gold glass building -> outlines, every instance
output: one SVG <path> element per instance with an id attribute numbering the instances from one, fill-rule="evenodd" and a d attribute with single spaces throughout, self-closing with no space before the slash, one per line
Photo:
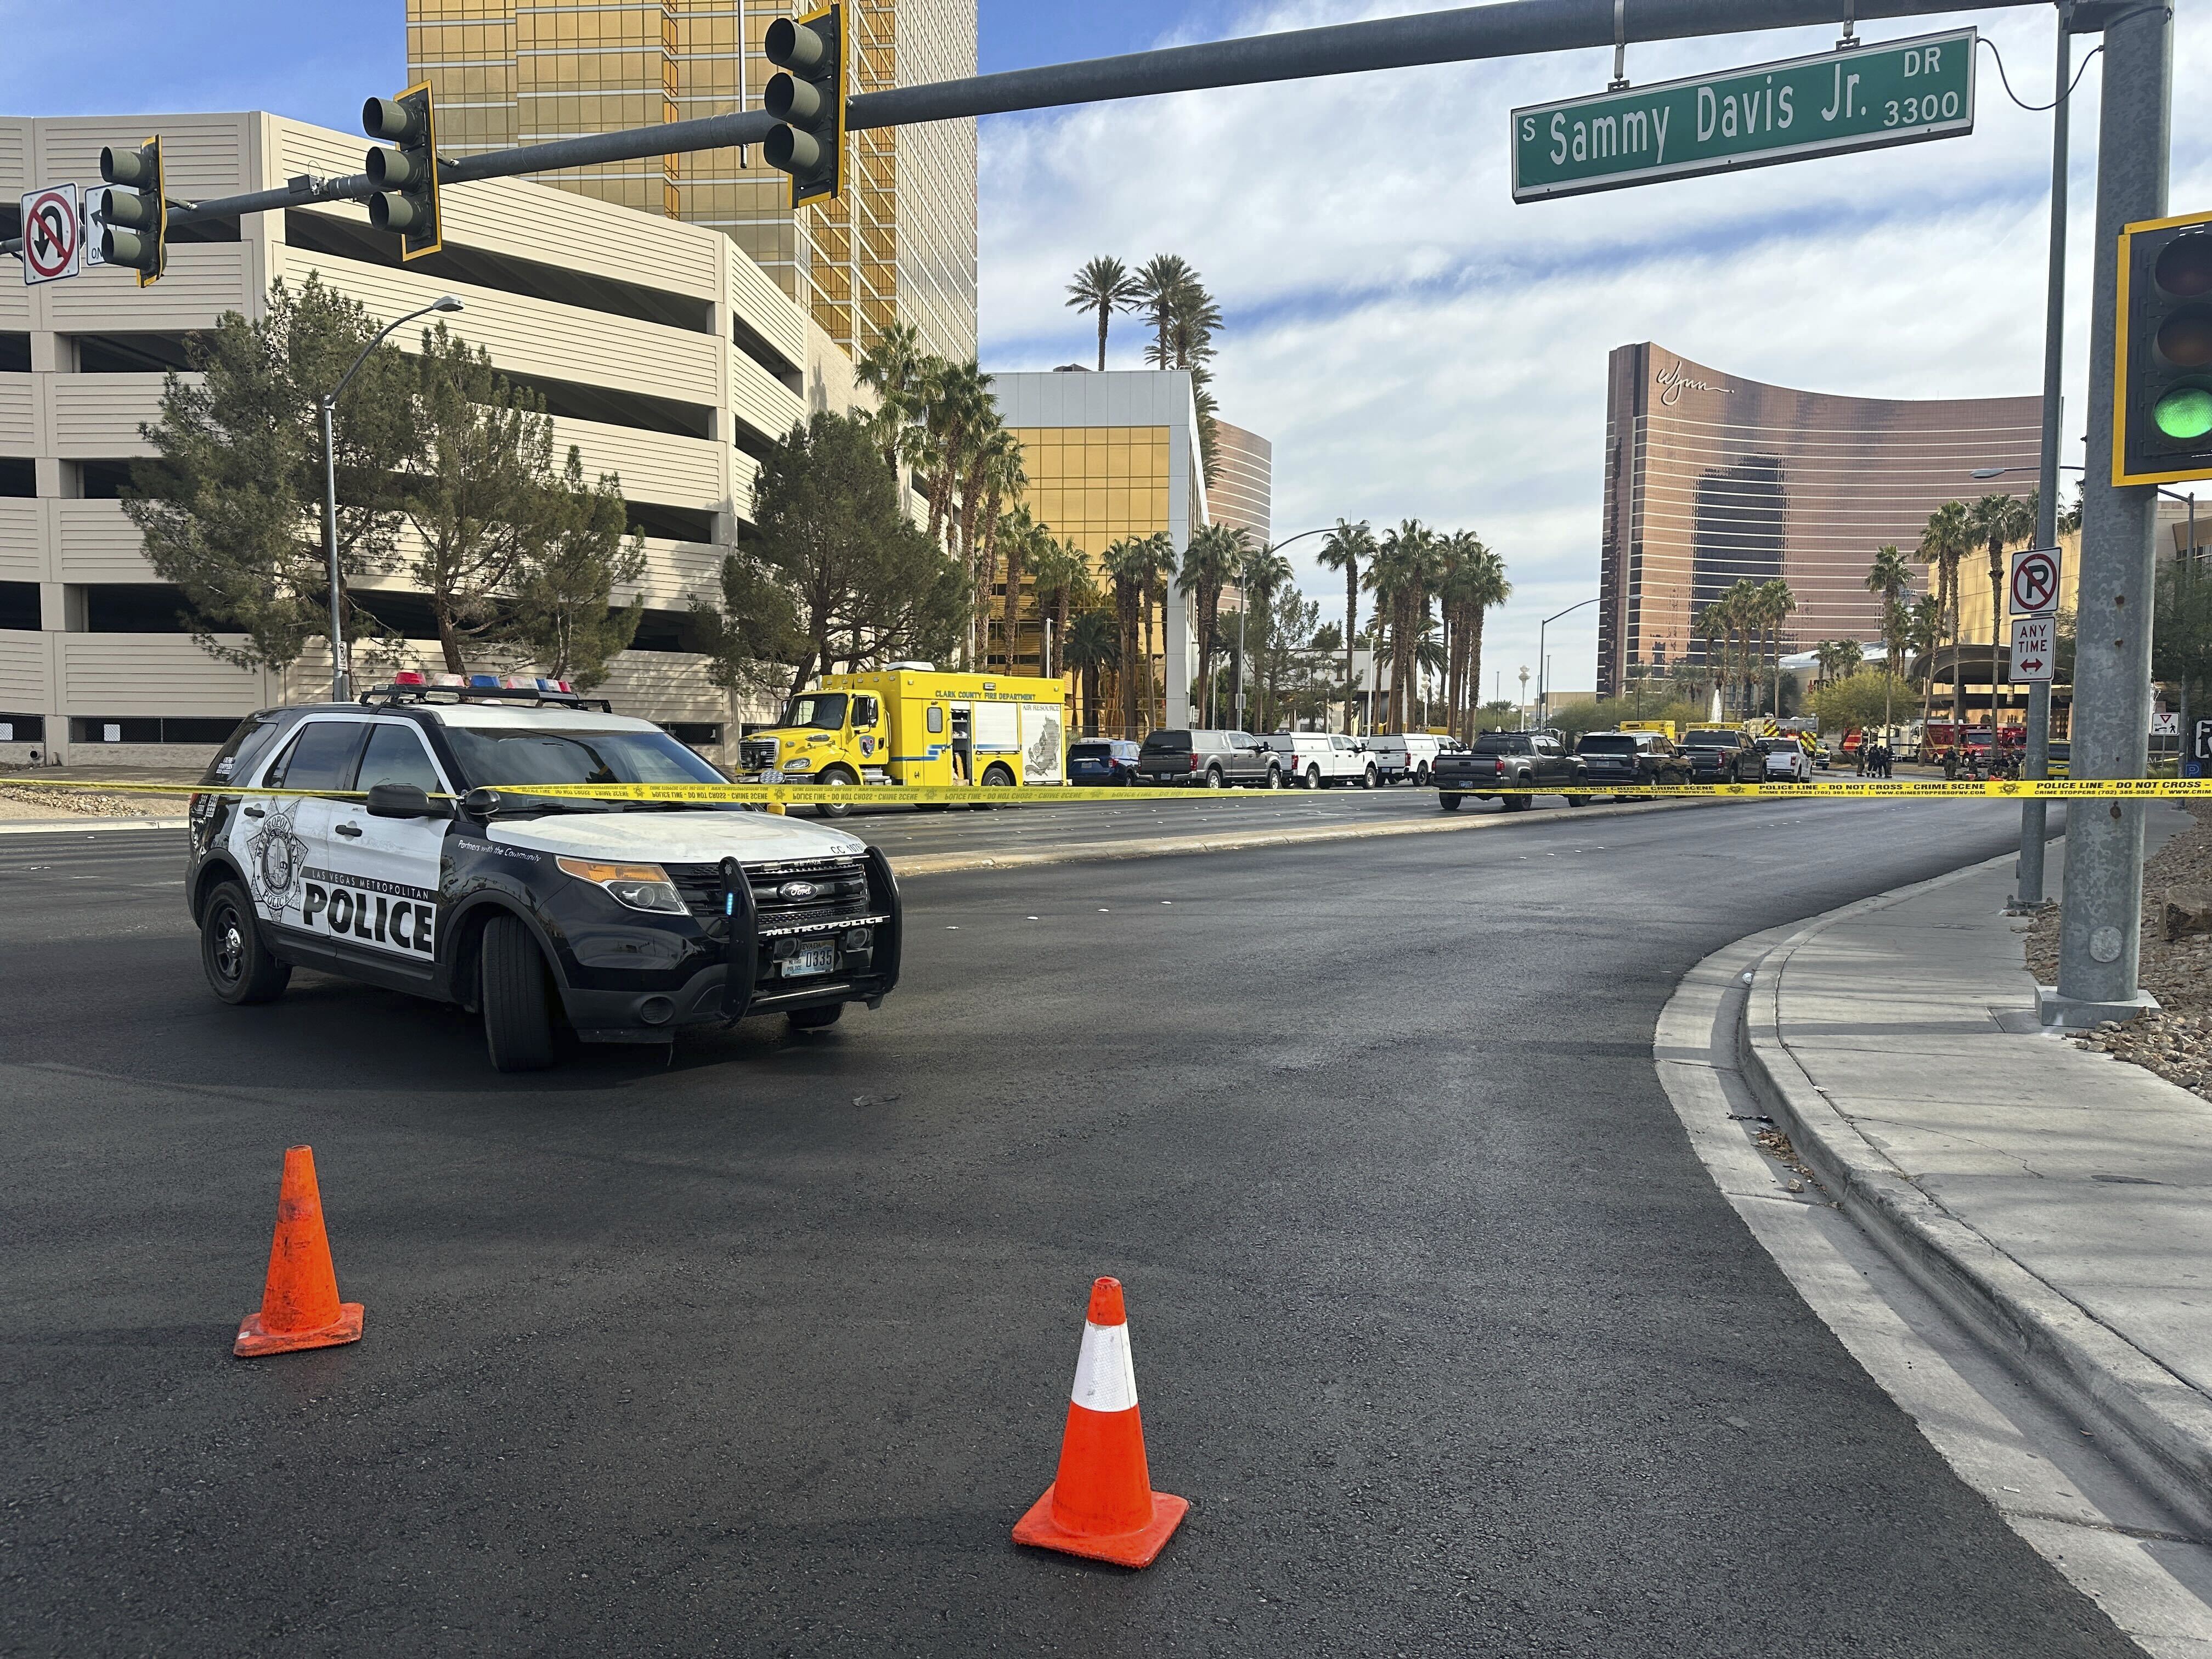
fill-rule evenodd
<path id="1" fill-rule="evenodd" d="M 1028 483 L 1022 497 L 1034 515 L 1084 553 L 1096 577 L 1106 549 L 1117 539 L 1166 532 L 1179 558 L 1194 528 L 1207 522 L 1207 493 L 1200 465 L 1195 410 L 1188 373 L 1156 371 L 1058 372 L 995 374 L 991 386 L 1003 420 L 1021 443 Z M 1166 605 L 1153 608 L 1152 676 L 1164 690 L 1166 726 L 1188 725 L 1196 654 L 1188 605 L 1170 583 Z M 1036 673 L 1041 665 L 1042 630 L 1033 598 L 1026 593 L 1018 607 L 1012 672 Z M 1104 728 L 1118 734 L 1118 702 L 1101 709 Z M 1008 667 L 1000 654 L 992 665 Z"/>
<path id="2" fill-rule="evenodd" d="M 860 132 L 852 137 L 852 177 L 841 200 L 791 210 L 788 178 L 766 165 L 757 149 L 701 152 L 532 175 L 541 182 L 724 231 L 848 352 L 863 351 L 893 319 L 915 326 L 928 349 L 958 362 L 976 351 L 976 138 L 973 119 Z M 431 82 L 437 103 L 441 152 L 454 156 L 619 129 L 757 109 L 771 67 L 762 54 L 766 29 L 775 18 L 811 9 L 788 0 L 582 0 L 582 3 L 534 4 L 526 0 L 407 0 L 409 79 Z M 854 94 L 973 75 L 976 68 L 976 0 L 848 0 Z"/>

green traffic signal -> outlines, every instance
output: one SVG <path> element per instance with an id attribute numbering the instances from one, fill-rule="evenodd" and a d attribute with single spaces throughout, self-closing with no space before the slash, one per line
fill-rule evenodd
<path id="1" fill-rule="evenodd" d="M 2212 433 L 2212 390 L 2195 386 L 2184 386 L 2167 392 L 2153 407 L 2153 418 L 2160 432 L 2176 441 L 2197 440 Z"/>

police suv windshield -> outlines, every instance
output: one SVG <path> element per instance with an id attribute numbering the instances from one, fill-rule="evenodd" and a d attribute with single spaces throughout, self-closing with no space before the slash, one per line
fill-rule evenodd
<path id="1" fill-rule="evenodd" d="M 707 761 L 664 732 L 634 730 L 474 728 L 449 723 L 444 732 L 464 776 L 464 787 L 483 787 L 519 789 L 535 784 L 666 783 L 721 783 L 726 781 Z"/>
<path id="2" fill-rule="evenodd" d="M 779 726 L 784 728 L 806 728 L 840 732 L 844 728 L 848 698 L 845 694 L 812 694 L 790 699 Z"/>

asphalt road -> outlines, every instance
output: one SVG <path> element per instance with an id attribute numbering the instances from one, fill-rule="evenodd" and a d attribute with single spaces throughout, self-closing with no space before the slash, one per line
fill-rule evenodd
<path id="1" fill-rule="evenodd" d="M 1651 1027 L 1680 972 L 1733 938 L 2001 850 L 2017 822 L 2008 804 L 1866 802 L 1743 806 L 1583 821 L 1546 812 L 1498 831 L 933 877 L 910 883 L 907 981 L 881 1012 L 803 1038 L 768 1020 L 686 1042 L 674 1062 L 596 1050 L 540 1079 L 491 1074 L 475 1025 L 455 1013 L 312 975 L 268 1008 L 225 1009 L 201 985 L 171 836 L 17 836 L 0 847 L 0 1133 L 9 1177 L 0 1231 L 0 1652 L 858 1653 L 2119 1656 L 2135 1650 L 1961 1485 L 1796 1297 L 1705 1177 L 1652 1074 Z M 1124 1279 L 1155 1482 L 1194 1505 L 1160 1563 L 1141 1576 L 1018 1550 L 1006 1534 L 1051 1477 L 1088 1282 Z M 248 1364 L 228 1355 L 237 1319 L 258 1302 L 282 1147 L 314 1144 L 343 1293 L 368 1307 L 359 1346 Z"/>

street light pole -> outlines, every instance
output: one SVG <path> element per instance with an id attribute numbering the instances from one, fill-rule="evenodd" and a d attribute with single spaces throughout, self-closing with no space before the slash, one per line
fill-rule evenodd
<path id="1" fill-rule="evenodd" d="M 1246 639 L 1246 619 L 1249 614 L 1249 590 L 1247 586 L 1241 596 L 1237 674 L 1236 704 L 1237 730 L 1245 730 L 1246 713 L 1245 687 L 1247 671 Z M 1329 526 L 1298 533 L 1264 548 L 1259 556 L 1263 558 L 1300 539 L 1333 531 L 1334 526 Z"/>
<path id="2" fill-rule="evenodd" d="M 1542 620 L 1540 624 L 1538 720 L 1540 729 L 1548 715 L 1548 656 L 1545 650 L 1545 635 L 1549 622 L 1557 620 L 1576 611 L 1597 603 L 1602 595 L 1595 595 Z"/>
<path id="3" fill-rule="evenodd" d="M 334 441 L 334 410 L 346 386 L 380 344 L 402 325 L 433 313 L 456 313 L 464 309 L 463 302 L 453 295 L 447 295 L 386 325 L 362 350 L 333 388 L 319 398 L 321 432 L 325 462 L 325 547 L 328 568 L 329 638 L 332 653 L 331 699 L 337 703 L 350 701 L 350 681 L 343 632 L 341 582 L 337 544 Z"/>

